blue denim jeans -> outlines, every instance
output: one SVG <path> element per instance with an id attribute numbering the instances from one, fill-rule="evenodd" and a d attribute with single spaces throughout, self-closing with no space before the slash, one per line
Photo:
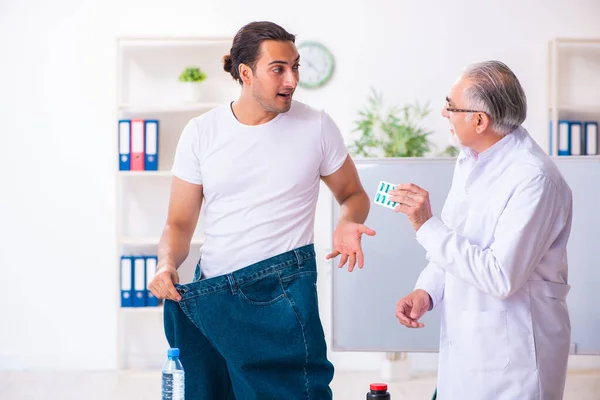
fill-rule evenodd
<path id="1" fill-rule="evenodd" d="M 329 386 L 335 370 L 327 358 L 327 349 L 319 314 L 316 286 L 317 272 L 313 245 L 307 245 L 246 267 L 229 274 L 208 279 L 201 279 L 198 266 L 193 283 L 175 285 L 183 300 L 177 302 L 166 300 L 164 308 L 164 328 L 169 345 L 180 349 L 180 358 L 185 371 L 185 396 L 187 400 L 256 400 L 332 399 L 332 393 Z"/>

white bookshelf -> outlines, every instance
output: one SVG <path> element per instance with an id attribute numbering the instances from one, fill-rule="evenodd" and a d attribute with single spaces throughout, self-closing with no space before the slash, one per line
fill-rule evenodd
<path id="1" fill-rule="evenodd" d="M 154 248 L 157 246 L 160 239 L 160 237 L 123 237 L 118 240 L 122 246 L 150 246 Z M 197 237 L 192 238 L 191 243 L 192 246 L 201 246 L 204 242 L 203 237 Z"/>
<path id="2" fill-rule="evenodd" d="M 597 66 L 600 65 L 600 38 L 555 38 L 549 42 L 548 59 L 547 126 L 552 132 L 548 142 L 549 146 L 545 149 L 550 152 L 552 156 L 558 156 L 558 121 L 564 119 L 600 122 L 600 71 Z"/>
<path id="3" fill-rule="evenodd" d="M 156 307 L 150 307 L 128 308 L 124 308 L 120 310 L 121 314 L 151 314 L 155 313 L 160 314 L 164 311 L 162 305 L 160 305 Z"/>
<path id="4" fill-rule="evenodd" d="M 157 307 L 121 307 L 120 274 L 120 256 L 125 255 L 156 255 L 158 243 L 166 220 L 171 180 L 171 169 L 175 151 L 181 132 L 189 120 L 236 98 L 240 88 L 222 68 L 222 57 L 229 52 L 233 38 L 208 38 L 188 37 L 182 38 L 128 37 L 117 39 L 117 98 L 115 104 L 117 115 L 114 125 L 115 144 L 114 148 L 116 193 L 116 205 L 117 259 L 114 264 L 117 271 L 117 369 L 159 368 L 168 347 L 164 334 L 162 322 L 162 303 Z M 121 171 L 118 166 L 117 135 L 117 123 L 119 119 L 154 119 L 159 121 L 158 171 Z M 190 104 L 184 96 L 185 92 L 177 78 L 186 66 L 198 66 L 207 74 L 207 78 L 202 84 L 202 98 Z M 192 240 L 190 254 L 179 270 L 180 283 L 190 282 L 203 244 L 202 224 L 203 220 L 201 216 Z"/>
<path id="5" fill-rule="evenodd" d="M 175 113 L 203 111 L 209 110 L 219 105 L 219 103 L 197 102 L 199 103 L 192 103 L 165 105 L 150 105 L 122 104 L 118 105 L 121 112 L 136 113 Z"/>
<path id="6" fill-rule="evenodd" d="M 118 176 L 122 178 L 132 178 L 130 177 L 139 178 L 168 177 L 172 177 L 172 173 L 169 171 L 119 171 Z"/>

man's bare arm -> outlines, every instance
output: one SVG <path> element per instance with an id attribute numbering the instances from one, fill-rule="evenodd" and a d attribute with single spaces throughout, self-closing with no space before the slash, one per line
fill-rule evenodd
<path id="1" fill-rule="evenodd" d="M 153 294 L 158 298 L 166 298 L 177 301 L 181 298 L 173 285 L 179 282 L 177 270 L 189 254 L 191 240 L 197 224 L 203 198 L 203 185 L 191 184 L 174 176 L 172 182 L 167 220 L 158 247 L 158 261 L 157 272 L 149 287 Z"/>
<path id="2" fill-rule="evenodd" d="M 333 241 L 334 249 L 326 258 L 330 259 L 341 255 L 338 267 L 342 267 L 348 262 L 349 272 L 353 270 L 356 262 L 361 269 L 364 263 L 364 258 L 361 245 L 362 234 L 373 236 L 377 233 L 363 224 L 368 215 L 370 208 L 370 200 L 363 187 L 352 159 L 348 156 L 340 169 L 331 175 L 322 178 L 340 205 L 340 217 L 334 233 Z"/>
<path id="3" fill-rule="evenodd" d="M 339 221 L 347 221 L 361 224 L 365 222 L 370 209 L 370 200 L 361 183 L 354 163 L 350 157 L 348 156 L 341 168 L 331 175 L 321 178 L 329 188 L 340 206 L 340 216 Z"/>

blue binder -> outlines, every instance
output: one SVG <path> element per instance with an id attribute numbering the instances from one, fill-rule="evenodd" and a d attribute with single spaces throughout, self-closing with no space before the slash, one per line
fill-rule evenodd
<path id="1" fill-rule="evenodd" d="M 570 126 L 570 122 L 566 120 L 560 120 L 558 123 L 558 134 L 557 139 L 558 146 L 558 156 L 567 156 L 571 154 L 571 149 Z"/>
<path id="2" fill-rule="evenodd" d="M 158 154 L 159 132 L 159 120 L 145 120 L 145 170 L 158 170 Z"/>
<path id="3" fill-rule="evenodd" d="M 133 258 L 128 256 L 122 256 L 121 259 L 120 269 L 121 295 L 121 307 L 133 307 Z"/>
<path id="4" fill-rule="evenodd" d="M 158 306 L 159 302 L 159 299 L 155 297 L 152 293 L 148 288 L 148 286 L 152 279 L 154 278 L 158 260 L 156 256 L 147 256 L 145 262 L 146 268 L 146 272 L 145 276 L 146 280 L 146 293 L 147 301 L 146 306 Z"/>
<path id="5" fill-rule="evenodd" d="M 145 284 L 146 280 L 145 275 L 146 271 L 145 262 L 145 257 L 141 256 L 134 256 L 133 259 L 133 307 L 142 307 L 146 306 L 146 291 Z"/>
<path id="6" fill-rule="evenodd" d="M 130 142 L 131 120 L 119 120 L 118 130 L 119 162 L 119 170 L 124 171 L 130 170 Z"/>
<path id="7" fill-rule="evenodd" d="M 570 155 L 574 156 L 578 156 L 584 154 L 584 137 L 582 129 L 582 123 L 578 121 L 570 121 L 569 129 L 570 141 L 571 142 L 570 147 Z"/>
<path id="8" fill-rule="evenodd" d="M 598 122 L 591 122 L 589 121 L 584 123 L 584 131 L 585 153 L 583 154 L 590 155 L 599 155 L 599 150 L 598 144 L 600 138 L 598 134 Z"/>
<path id="9" fill-rule="evenodd" d="M 549 123 L 549 154 L 552 155 L 553 155 L 553 145 L 552 147 L 553 139 L 553 123 L 551 120 Z"/>

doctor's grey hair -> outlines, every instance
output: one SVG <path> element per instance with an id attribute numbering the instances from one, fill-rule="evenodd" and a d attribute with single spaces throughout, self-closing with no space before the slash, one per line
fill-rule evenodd
<path id="1" fill-rule="evenodd" d="M 464 90 L 464 97 L 467 108 L 484 111 L 491 118 L 491 128 L 500 135 L 504 136 L 519 127 L 526 118 L 527 108 L 527 100 L 523 89 L 518 79 L 508 66 L 499 61 L 492 60 L 473 64 L 467 67 L 461 76 L 472 81 L 472 85 Z M 472 120 L 473 112 L 466 115 L 467 121 Z"/>

